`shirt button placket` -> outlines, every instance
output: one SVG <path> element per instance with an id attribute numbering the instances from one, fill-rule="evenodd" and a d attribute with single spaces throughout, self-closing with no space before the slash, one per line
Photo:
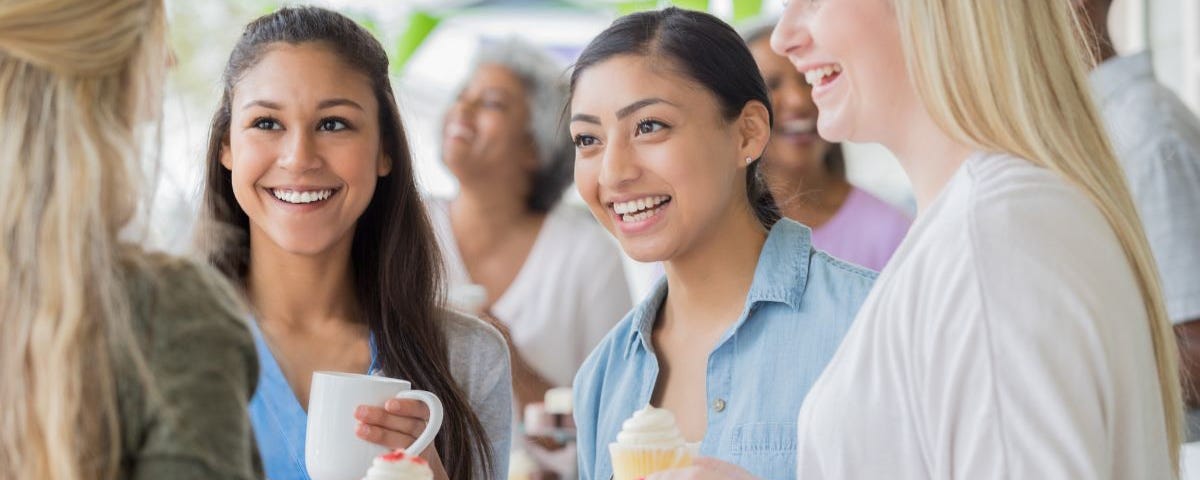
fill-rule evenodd
<path id="1" fill-rule="evenodd" d="M 712 404 L 712 408 L 715 412 L 719 413 L 723 411 L 726 407 L 726 401 L 720 398 L 716 398 Z"/>

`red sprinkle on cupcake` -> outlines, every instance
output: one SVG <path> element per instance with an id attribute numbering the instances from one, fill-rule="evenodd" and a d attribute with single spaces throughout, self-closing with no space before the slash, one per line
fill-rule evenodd
<path id="1" fill-rule="evenodd" d="M 379 457 L 382 460 L 389 462 L 399 462 L 407 459 L 419 465 L 426 465 L 427 463 L 424 459 L 418 456 L 410 456 L 402 449 L 396 449 Z"/>

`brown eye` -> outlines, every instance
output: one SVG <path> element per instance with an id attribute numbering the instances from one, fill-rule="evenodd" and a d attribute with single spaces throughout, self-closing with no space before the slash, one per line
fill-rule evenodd
<path id="1" fill-rule="evenodd" d="M 664 124 L 656 120 L 642 120 L 637 124 L 636 131 L 637 135 L 653 133 L 668 127 Z"/>
<path id="2" fill-rule="evenodd" d="M 595 145 L 598 143 L 598 139 L 592 136 L 580 134 L 574 137 L 574 143 L 577 148 L 581 148 Z"/>

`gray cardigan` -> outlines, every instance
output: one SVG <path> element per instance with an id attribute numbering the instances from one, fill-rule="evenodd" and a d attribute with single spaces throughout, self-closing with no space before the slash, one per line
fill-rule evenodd
<path id="1" fill-rule="evenodd" d="M 453 312 L 446 311 L 442 323 L 448 343 L 448 350 L 451 372 L 459 386 L 466 394 L 471 407 L 478 417 L 490 442 L 494 466 L 493 478 L 500 480 L 507 478 L 513 409 L 512 405 L 511 370 L 507 344 L 499 332 L 481 320 Z M 481 464 L 475 467 L 475 478 L 484 478 Z"/>

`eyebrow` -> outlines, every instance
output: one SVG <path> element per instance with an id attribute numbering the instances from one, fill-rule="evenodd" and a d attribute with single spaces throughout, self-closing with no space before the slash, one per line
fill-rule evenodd
<path id="1" fill-rule="evenodd" d="M 331 108 L 337 106 L 346 106 L 362 110 L 366 110 L 359 104 L 349 99 L 343 98 L 334 98 L 321 101 L 316 108 L 321 109 Z M 253 100 L 244 104 L 242 108 L 245 109 L 254 106 L 259 106 L 270 109 L 277 110 L 282 110 L 281 104 L 267 100 Z"/>
<path id="2" fill-rule="evenodd" d="M 653 97 L 636 101 L 626 106 L 619 109 L 616 113 L 616 118 L 621 119 L 630 115 L 640 109 L 652 105 L 662 103 L 675 106 L 675 104 L 664 99 Z M 587 114 L 576 114 L 571 117 L 571 122 L 579 121 L 596 124 L 601 124 L 599 117 Z"/>

